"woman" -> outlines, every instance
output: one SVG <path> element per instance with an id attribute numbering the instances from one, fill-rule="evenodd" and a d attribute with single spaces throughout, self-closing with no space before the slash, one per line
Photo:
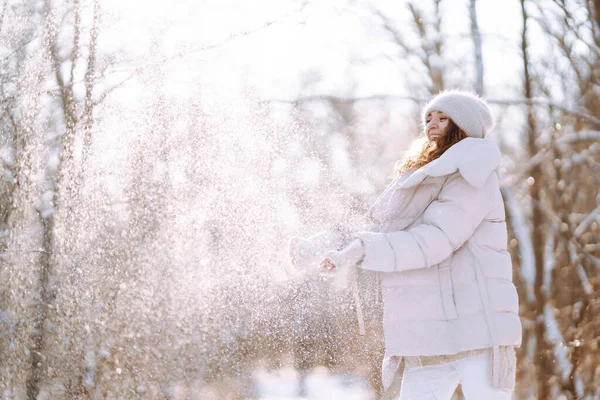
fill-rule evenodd
<path id="1" fill-rule="evenodd" d="M 496 170 L 500 161 L 500 153 L 493 141 L 484 138 L 494 124 L 491 113 L 484 101 L 470 93 L 451 91 L 436 95 L 425 107 L 422 114 L 426 140 L 419 154 L 405 159 L 398 169 L 399 174 L 369 210 L 370 229 L 352 233 L 352 240 L 342 249 L 328 252 L 321 266 L 328 269 L 343 270 L 355 267 L 379 272 L 384 305 L 383 318 L 385 353 L 382 374 L 383 387 L 400 399 L 450 399 L 459 382 L 467 399 L 509 399 L 514 386 L 516 367 L 514 347 L 520 345 L 522 328 L 518 314 L 518 296 L 512 281 L 512 263 L 507 249 L 507 231 L 504 208 Z"/>

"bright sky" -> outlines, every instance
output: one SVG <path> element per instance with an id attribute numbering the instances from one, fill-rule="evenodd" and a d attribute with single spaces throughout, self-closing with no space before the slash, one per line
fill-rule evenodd
<path id="1" fill-rule="evenodd" d="M 172 53 L 186 45 L 191 59 L 198 58 L 198 67 L 211 69 L 211 64 L 222 72 L 236 70 L 239 77 L 258 89 L 266 97 L 293 98 L 303 86 L 303 81 L 318 74 L 323 82 L 312 89 L 320 93 L 348 94 L 349 81 L 360 82 L 354 89 L 354 95 L 366 95 L 374 93 L 403 93 L 405 77 L 410 76 L 403 66 L 388 60 L 387 56 L 398 56 L 397 49 L 377 27 L 377 19 L 369 10 L 369 1 L 349 3 L 345 0 L 333 0 L 310 2 L 302 9 L 300 1 L 286 0 L 261 0 L 255 1 L 209 0 L 200 2 L 192 0 L 179 0 L 171 2 L 150 1 L 141 6 L 136 0 L 105 0 L 103 4 L 120 22 L 112 35 L 116 42 L 127 47 L 127 51 L 138 51 L 142 54 L 149 48 L 151 37 L 160 37 L 162 52 Z M 520 18 L 519 1 L 478 0 L 479 23 L 484 39 L 484 58 L 489 88 L 503 90 L 507 87 L 518 87 Z M 470 33 L 466 0 L 447 0 L 442 3 L 446 17 L 442 24 L 446 34 L 455 37 Z M 400 25 L 409 19 L 405 3 L 394 1 L 378 1 L 379 9 L 396 17 Z M 256 31 L 229 41 L 227 45 L 215 50 L 199 52 L 193 50 L 225 41 L 228 37 L 255 30 Z M 471 53 L 469 38 L 464 38 L 465 44 L 452 49 L 458 55 Z M 351 64 L 350 59 L 365 61 Z M 429 2 L 419 2 L 422 8 Z"/>
<path id="2" fill-rule="evenodd" d="M 250 2 L 239 0 L 176 0 L 172 2 L 154 1 L 144 3 L 142 8 L 137 0 L 103 0 L 108 25 L 115 28 L 111 31 L 104 31 L 105 46 L 138 56 L 140 64 L 149 63 L 158 51 L 166 56 L 180 53 L 186 55 L 168 63 L 167 82 L 160 82 L 161 89 L 178 96 L 195 95 L 194 82 L 208 82 L 215 95 L 234 98 L 250 88 L 261 99 L 294 99 L 300 96 L 327 94 L 352 97 L 377 94 L 402 95 L 415 95 L 415 87 L 422 79 L 424 71 L 414 70 L 415 63 L 405 62 L 398 47 L 380 27 L 380 22 L 370 9 L 373 5 L 396 21 L 398 27 L 405 32 L 414 31 L 406 3 L 394 0 L 358 1 L 338 0 L 309 1 L 303 6 L 299 0 L 258 0 Z M 498 99 L 522 97 L 522 62 L 520 58 L 521 12 L 519 1 L 478 0 L 477 6 L 480 29 L 482 33 L 485 70 L 486 97 Z M 449 40 L 445 51 L 460 65 L 463 58 L 471 60 L 473 55 L 467 0 L 443 0 L 442 30 Z M 460 82 L 474 82 L 474 71 L 469 62 L 464 68 L 448 67 L 446 73 L 448 87 L 459 87 Z M 119 93 L 119 100 L 130 107 L 143 97 L 149 82 Z M 522 111 L 510 110 L 510 127 L 523 122 Z M 417 3 L 429 18 L 433 16 L 429 0 Z M 153 39 L 159 41 L 159 50 L 148 53 Z M 411 45 L 419 46 L 414 35 L 405 36 Z M 405 110 L 398 110 L 393 118 L 405 118 Z M 204 48 L 218 45 L 209 51 Z M 537 45 L 531 51 L 543 48 Z"/>
<path id="3" fill-rule="evenodd" d="M 266 97 L 293 98 L 301 88 L 304 79 L 311 75 L 320 75 L 322 83 L 311 88 L 315 93 L 350 94 L 350 81 L 359 83 L 352 89 L 355 95 L 367 95 L 376 93 L 405 94 L 406 79 L 415 72 L 407 70 L 408 65 L 389 61 L 388 57 L 398 57 L 398 47 L 390 41 L 388 36 L 377 29 L 378 20 L 369 10 L 368 1 L 348 6 L 346 1 L 326 1 L 307 5 L 301 14 L 289 16 L 289 12 L 282 11 L 280 15 L 288 16 L 270 27 L 231 44 L 225 57 L 248 70 L 249 81 L 260 88 Z M 518 82 L 520 66 L 519 54 L 520 12 L 518 1 L 504 2 L 489 0 L 479 0 L 478 5 L 480 27 L 484 37 L 484 58 L 489 87 L 504 90 L 508 87 L 521 87 Z M 454 38 L 469 34 L 468 10 L 464 0 L 447 0 L 443 3 L 446 20 L 442 21 L 444 33 Z M 400 26 L 409 20 L 405 5 L 395 1 L 380 1 L 380 9 L 391 15 L 396 15 Z M 470 39 L 465 38 L 464 43 L 459 39 L 453 41 L 457 46 L 450 51 L 471 57 Z M 295 6 L 291 5 L 286 9 L 293 10 Z M 255 18 L 260 21 L 260 11 Z M 358 62 L 351 63 L 352 58 Z"/>

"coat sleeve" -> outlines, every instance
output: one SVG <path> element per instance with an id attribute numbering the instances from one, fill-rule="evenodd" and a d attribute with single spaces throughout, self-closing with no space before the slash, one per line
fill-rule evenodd
<path id="1" fill-rule="evenodd" d="M 428 206 L 423 215 L 422 223 L 406 230 L 385 233 L 381 232 L 360 232 L 355 235 L 363 241 L 365 253 L 361 268 L 377 271 L 386 272 L 402 271 L 429 267 L 440 263 L 448 257 L 468 240 L 483 220 L 489 211 L 492 197 L 488 183 L 482 187 L 471 186 L 458 172 L 451 175 L 437 198 Z"/>

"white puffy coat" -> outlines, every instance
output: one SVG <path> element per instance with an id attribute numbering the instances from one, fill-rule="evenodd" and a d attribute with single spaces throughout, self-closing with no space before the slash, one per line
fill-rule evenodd
<path id="1" fill-rule="evenodd" d="M 500 161 L 500 153 L 494 142 L 488 139 L 466 138 L 450 148 L 438 159 L 415 171 L 410 171 L 393 181 L 372 206 L 368 214 L 373 224 L 368 230 L 356 234 L 364 242 L 365 252 L 361 268 L 380 272 L 384 312 L 383 320 L 385 340 L 386 356 L 422 356 L 455 354 L 472 349 L 493 348 L 496 353 L 499 346 L 520 346 L 522 329 L 518 313 L 518 295 L 512 280 L 512 264 L 507 248 L 507 229 L 503 202 L 496 170 Z"/>

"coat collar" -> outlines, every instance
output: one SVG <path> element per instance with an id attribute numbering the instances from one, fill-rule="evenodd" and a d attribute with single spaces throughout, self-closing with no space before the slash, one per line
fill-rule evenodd
<path id="1" fill-rule="evenodd" d="M 437 159 L 418 169 L 407 178 L 400 183 L 398 188 L 407 188 L 417 186 L 427 177 L 438 177 L 448 175 L 458 171 L 469 184 L 478 188 L 483 187 L 489 176 L 499 165 L 501 157 L 500 152 L 496 144 L 491 139 L 475 138 L 468 137 L 453 145 L 441 156 Z"/>

